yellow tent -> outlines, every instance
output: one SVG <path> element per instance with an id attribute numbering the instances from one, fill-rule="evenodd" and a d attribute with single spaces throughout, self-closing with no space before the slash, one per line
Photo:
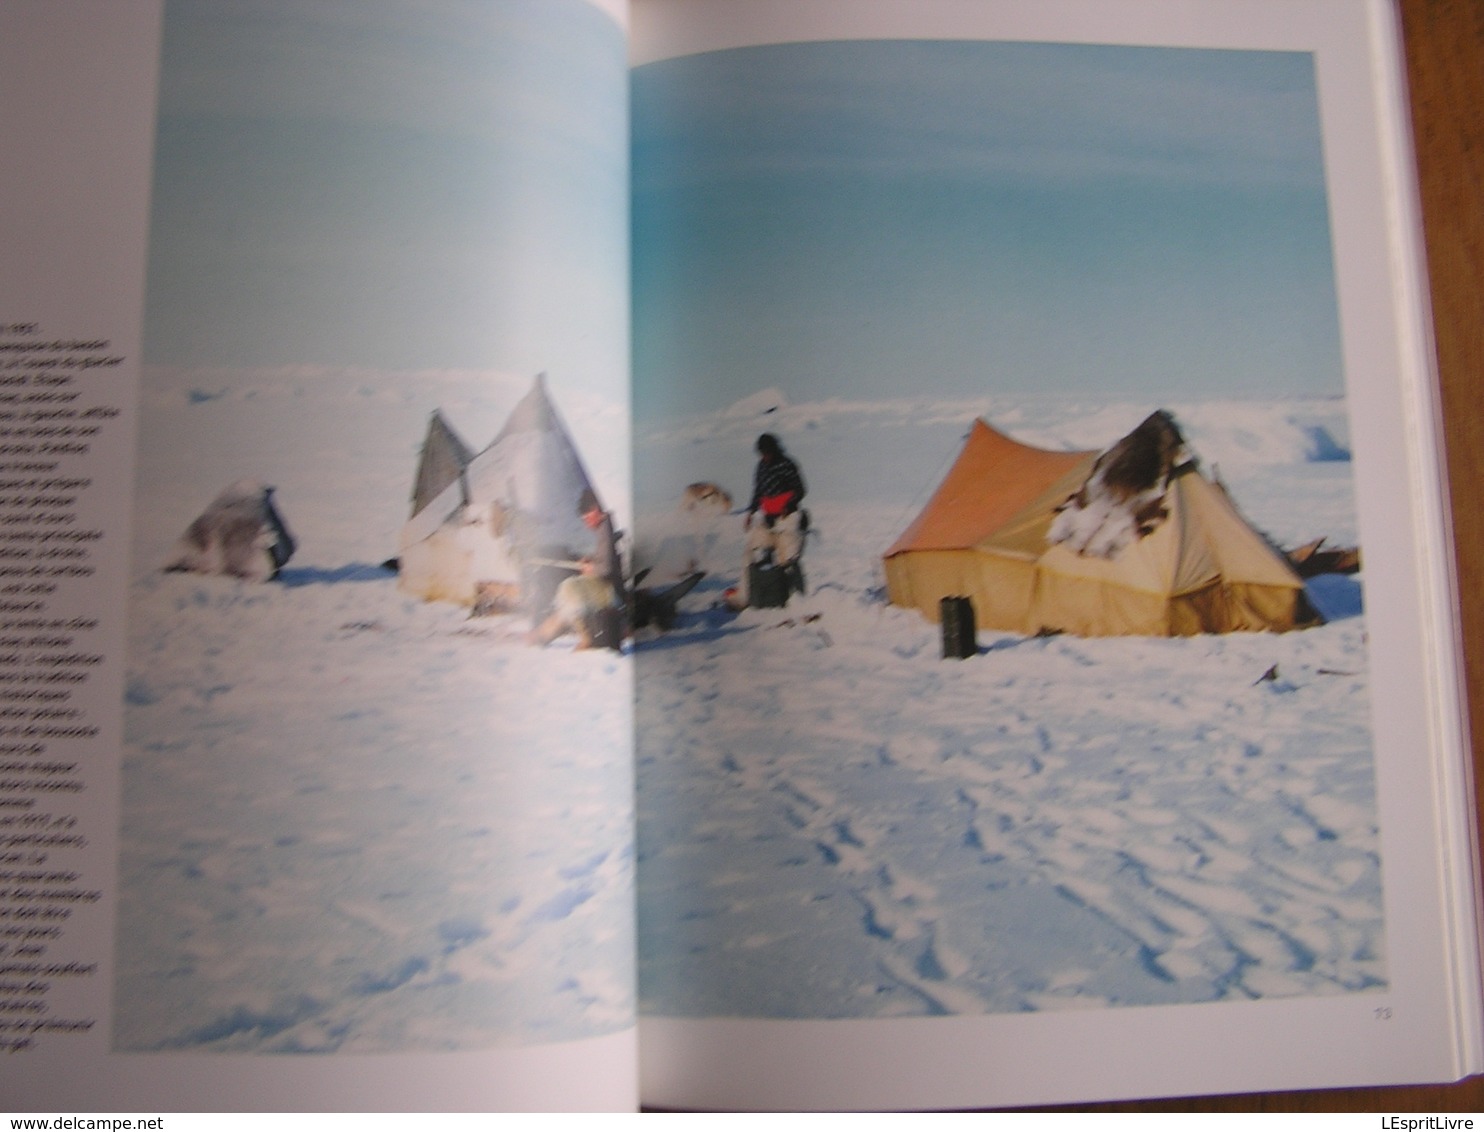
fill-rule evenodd
<path id="1" fill-rule="evenodd" d="M 1247 524 L 1221 489 L 1191 467 L 1175 474 L 1164 497 L 1167 516 L 1154 530 L 1110 558 L 1083 556 L 1063 545 L 1049 545 L 1046 536 L 1059 506 L 1084 484 L 1098 456 L 1096 452 L 1053 452 L 1024 445 L 977 420 L 961 453 L 924 509 L 883 556 L 891 603 L 915 607 L 936 621 L 942 596 L 970 596 L 979 627 L 1023 633 L 1065 632 L 1086 636 L 1133 635 L 1167 636 L 1245 630 L 1286 630 L 1318 623 L 1321 619 L 1304 594 L 1303 583 L 1282 556 Z"/>

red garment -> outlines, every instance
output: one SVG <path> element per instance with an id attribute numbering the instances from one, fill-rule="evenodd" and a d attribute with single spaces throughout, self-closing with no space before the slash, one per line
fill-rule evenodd
<path id="1" fill-rule="evenodd" d="M 778 494 L 762 497 L 759 501 L 761 509 L 765 516 L 776 518 L 786 514 L 795 496 L 795 492 L 789 491 Z"/>

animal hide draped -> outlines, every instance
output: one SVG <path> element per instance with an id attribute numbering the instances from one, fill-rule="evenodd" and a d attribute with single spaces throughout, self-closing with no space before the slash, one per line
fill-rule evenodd
<path id="1" fill-rule="evenodd" d="M 1193 461 L 1173 417 L 1164 410 L 1155 411 L 1125 437 L 1099 456 L 1083 486 L 1060 506 L 1047 535 L 1048 543 L 1063 544 L 1078 554 L 1113 559 L 1129 545 L 1153 532 L 1168 515 L 1163 499 L 1173 476 L 1193 467 Z"/>
<path id="2" fill-rule="evenodd" d="M 251 581 L 273 580 L 297 547 L 273 501 L 273 488 L 251 480 L 240 480 L 229 486 L 193 521 L 176 544 L 163 568 L 167 571 L 229 576 Z"/>

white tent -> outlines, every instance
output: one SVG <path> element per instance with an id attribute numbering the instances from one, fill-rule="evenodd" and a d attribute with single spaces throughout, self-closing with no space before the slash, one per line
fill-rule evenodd
<path id="1" fill-rule="evenodd" d="M 490 446 L 473 455 L 437 412 L 433 415 L 419 461 L 411 515 L 399 539 L 399 587 L 421 598 L 470 605 L 485 603 L 539 614 L 565 571 L 558 563 L 571 562 L 592 549 L 593 536 L 580 519 L 579 503 L 592 487 L 580 457 L 549 396 L 543 375 L 537 377 L 530 392 L 519 402 Z"/>

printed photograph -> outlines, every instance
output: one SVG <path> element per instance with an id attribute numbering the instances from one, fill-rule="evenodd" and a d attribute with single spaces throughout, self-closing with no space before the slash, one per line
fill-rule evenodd
<path id="1" fill-rule="evenodd" d="M 155 164 L 130 615 L 114 1048 L 127 1051 L 378 1053 L 531 1045 L 611 1034 L 633 1024 L 632 667 L 616 648 L 615 552 L 629 515 L 626 67 L 622 29 L 582 0 L 291 3 L 272 0 L 184 0 L 166 7 Z"/>
<path id="2" fill-rule="evenodd" d="M 1314 67 L 1305 53 L 941 41 L 803 42 L 691 55 L 641 66 L 634 75 L 635 563 L 655 591 L 684 587 L 673 614 L 636 647 L 640 1006 L 646 1015 L 848 1020 L 1166 1005 L 1379 992 L 1387 983 L 1359 538 Z"/>

